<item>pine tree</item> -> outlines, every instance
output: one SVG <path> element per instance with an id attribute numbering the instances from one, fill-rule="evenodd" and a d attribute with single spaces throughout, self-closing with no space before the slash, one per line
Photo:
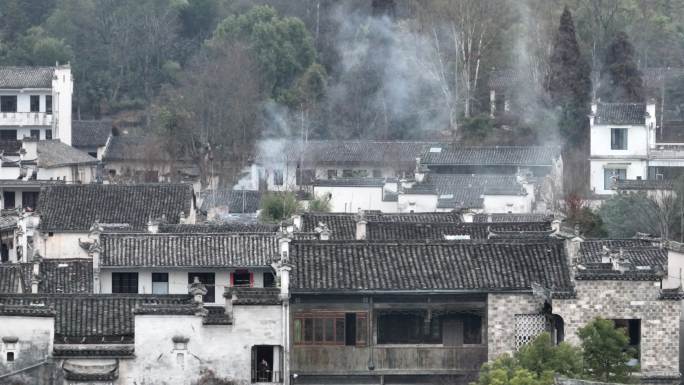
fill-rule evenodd
<path id="1" fill-rule="evenodd" d="M 559 29 L 556 36 L 550 62 L 550 72 L 548 84 L 548 90 L 553 106 L 560 109 L 559 127 L 564 149 L 577 146 L 586 140 L 588 133 L 588 123 L 587 116 L 590 111 L 590 95 L 591 89 L 590 68 L 586 60 L 582 57 L 576 36 L 574 24 L 570 10 L 566 7 L 561 16 Z"/>
<path id="2" fill-rule="evenodd" d="M 581 194 L 588 188 L 589 166 L 587 159 L 589 158 L 589 123 L 588 116 L 590 112 L 591 90 L 590 66 L 582 56 L 576 36 L 574 21 L 569 10 L 566 6 L 560 18 L 559 30 L 555 38 L 552 54 L 550 60 L 550 70 L 548 82 L 548 91 L 552 105 L 558 110 L 558 123 L 564 161 L 564 187 L 566 193 Z"/>
<path id="3" fill-rule="evenodd" d="M 604 102 L 628 102 L 643 103 L 645 99 L 642 75 L 637 66 L 634 58 L 635 52 L 634 48 L 625 32 L 619 32 L 609 47 L 608 47 L 601 75 L 601 85 L 599 89 L 599 98 Z"/>

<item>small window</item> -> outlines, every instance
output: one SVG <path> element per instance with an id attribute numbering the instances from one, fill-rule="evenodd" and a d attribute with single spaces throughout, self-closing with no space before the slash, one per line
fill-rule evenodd
<path id="1" fill-rule="evenodd" d="M 45 139 L 47 140 L 51 140 L 52 138 L 52 130 L 50 129 L 46 129 L 45 134 Z"/>
<path id="2" fill-rule="evenodd" d="M 622 180 L 626 179 L 626 169 L 615 169 L 605 168 L 604 171 L 604 190 L 608 190 L 613 188 L 614 180 Z"/>
<path id="3" fill-rule="evenodd" d="M 336 169 L 331 169 L 327 170 L 327 177 L 329 180 L 332 179 L 336 179 L 338 174 Z"/>
<path id="4" fill-rule="evenodd" d="M 284 183 L 283 171 L 279 169 L 275 169 L 277 170 L 273 170 L 274 178 L 274 185 L 278 186 L 282 186 Z"/>
<path id="5" fill-rule="evenodd" d="M 48 114 L 52 114 L 52 96 L 47 94 L 45 102 L 46 104 L 46 113 Z"/>
<path id="6" fill-rule="evenodd" d="M 17 96 L 15 95 L 2 95 L 4 96 L 0 96 L 0 112 L 16 112 L 17 110 Z"/>
<path id="7" fill-rule="evenodd" d="M 15 207 L 15 192 L 13 191 L 4 191 L 3 194 L 3 208 L 6 209 L 14 209 Z"/>
<path id="8" fill-rule="evenodd" d="M 0 140 L 7 141 L 13 141 L 17 140 L 17 131 L 15 130 L 0 130 Z"/>
<path id="9" fill-rule="evenodd" d="M 130 272 L 126 272 L 124 273 L 112 273 L 112 293 L 137 294 L 138 292 L 138 273 Z"/>
<path id="10" fill-rule="evenodd" d="M 342 170 L 342 177 L 345 178 L 349 178 L 353 177 L 354 171 L 350 169 L 344 169 L 346 170 Z"/>
<path id="11" fill-rule="evenodd" d="M 611 128 L 611 150 L 627 150 L 627 128 Z"/>
<path id="12" fill-rule="evenodd" d="M 169 294 L 169 278 L 168 273 L 152 273 L 152 294 Z"/>
<path id="13" fill-rule="evenodd" d="M 263 286 L 267 288 L 272 287 L 276 287 L 276 283 L 275 276 L 273 273 L 269 272 L 265 272 L 263 275 Z"/>
<path id="14" fill-rule="evenodd" d="M 30 130 L 30 137 L 34 139 L 39 140 L 40 138 L 40 130 Z"/>
<path id="15" fill-rule="evenodd" d="M 30 209 L 35 210 L 37 207 L 38 198 L 39 196 L 39 192 L 35 191 L 34 192 L 28 191 L 23 191 L 22 194 L 22 207 L 25 209 Z"/>
<path id="16" fill-rule="evenodd" d="M 13 352 L 7 352 L 6 357 L 7 362 L 13 362 L 15 358 L 15 353 Z"/>
<path id="17" fill-rule="evenodd" d="M 381 178 L 382 176 L 382 171 L 378 169 L 374 169 L 373 168 L 372 173 L 373 178 Z"/>
<path id="18" fill-rule="evenodd" d="M 252 287 L 252 274 L 247 270 L 237 270 L 232 273 L 232 286 L 243 287 Z"/>
<path id="19" fill-rule="evenodd" d="M 40 110 L 40 96 L 38 95 L 31 95 L 30 98 L 30 112 L 39 112 Z"/>

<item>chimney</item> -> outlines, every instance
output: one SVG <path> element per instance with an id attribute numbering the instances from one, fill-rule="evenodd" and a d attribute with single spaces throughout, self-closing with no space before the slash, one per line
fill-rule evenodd
<path id="1" fill-rule="evenodd" d="M 416 158 L 416 168 L 414 176 L 417 183 L 423 183 L 427 174 L 430 170 L 425 166 L 420 163 L 420 157 Z"/>
<path id="2" fill-rule="evenodd" d="M 301 231 L 302 221 L 302 219 L 301 214 L 296 214 L 292 216 L 292 218 L 293 226 L 299 231 Z"/>
<path id="3" fill-rule="evenodd" d="M 589 116 L 590 122 L 590 127 L 593 127 L 595 123 L 595 120 L 597 112 L 597 103 L 595 102 L 594 101 L 591 105 L 591 112 Z"/>
<path id="4" fill-rule="evenodd" d="M 646 111 L 645 122 L 648 134 L 648 142 L 649 148 L 655 148 L 656 140 L 657 119 L 656 116 L 656 100 L 652 98 L 647 101 L 646 107 Z"/>
<path id="5" fill-rule="evenodd" d="M 150 219 L 147 224 L 147 229 L 149 233 L 153 234 L 157 234 L 159 231 L 159 222 L 157 221 L 153 221 L 150 217 Z"/>
<path id="6" fill-rule="evenodd" d="M 203 297 L 207 292 L 205 285 L 200 282 L 198 276 L 195 276 L 193 281 L 194 282 L 188 285 L 189 290 L 189 294 L 193 297 L 193 302 L 197 304 L 201 307 L 203 306 Z"/>
<path id="7" fill-rule="evenodd" d="M 356 217 L 356 240 L 365 240 L 367 237 L 367 221 L 365 217 L 365 212 L 361 210 L 359 210 L 359 212 Z"/>
<path id="8" fill-rule="evenodd" d="M 100 285 L 100 255 L 101 251 L 100 242 L 100 236 L 103 231 L 103 229 L 96 220 L 91 227 L 88 238 L 91 242 L 88 251 L 88 253 L 92 260 L 93 272 L 93 290 L 95 294 L 99 294 L 101 290 Z"/>
<path id="9" fill-rule="evenodd" d="M 38 285 L 40 281 L 40 263 L 42 259 L 37 249 L 34 253 L 33 260 L 31 284 L 31 294 L 38 294 Z"/>
<path id="10" fill-rule="evenodd" d="M 237 299 L 237 297 L 236 292 L 234 287 L 226 286 L 225 290 L 223 295 L 225 300 L 225 314 L 229 316 L 231 320 L 232 318 L 233 320 L 233 307 L 234 303 Z"/>
<path id="11" fill-rule="evenodd" d="M 182 210 L 179 215 L 179 224 L 184 224 L 186 223 L 186 219 L 185 214 Z"/>
<path id="12" fill-rule="evenodd" d="M 20 151 L 20 159 L 23 161 L 32 160 L 36 160 L 38 156 L 37 148 L 38 144 L 38 140 L 34 138 L 30 137 L 25 137 L 22 141 L 22 148 Z"/>
<path id="13" fill-rule="evenodd" d="M 279 242 L 280 256 L 280 260 L 277 267 L 277 272 L 280 278 L 280 296 L 281 300 L 289 300 L 289 290 L 290 272 L 292 269 L 292 264 L 290 264 L 289 259 L 290 254 L 289 251 L 289 247 L 291 239 L 287 237 L 282 237 L 277 241 Z"/>

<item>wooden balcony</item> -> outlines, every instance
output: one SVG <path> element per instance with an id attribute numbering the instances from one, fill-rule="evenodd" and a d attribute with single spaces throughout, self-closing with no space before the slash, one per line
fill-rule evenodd
<path id="1" fill-rule="evenodd" d="M 460 374 L 479 370 L 480 366 L 487 361 L 487 345 L 477 345 L 450 347 L 419 345 L 399 345 L 395 346 L 387 345 L 373 347 L 373 372 L 378 373 L 385 372 L 395 374 Z M 321 373 L 330 374 L 369 374 L 369 355 L 372 348 L 366 347 L 340 346 L 295 346 L 292 355 L 292 372 L 311 374 Z"/>

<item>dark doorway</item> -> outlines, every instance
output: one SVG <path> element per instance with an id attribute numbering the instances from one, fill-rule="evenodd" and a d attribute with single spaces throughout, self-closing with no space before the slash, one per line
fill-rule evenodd
<path id="1" fill-rule="evenodd" d="M 356 346 L 356 313 L 345 313 L 345 345 L 350 346 Z"/>
<path id="2" fill-rule="evenodd" d="M 252 383 L 261 382 L 274 382 L 274 351 L 273 346 L 264 345 L 260 346 L 252 346 Z"/>
<path id="3" fill-rule="evenodd" d="M 188 273 L 188 283 L 193 283 L 195 277 L 198 277 L 200 282 L 206 286 L 207 292 L 203 297 L 203 301 L 211 303 L 215 302 L 215 273 L 194 273 L 190 272 L 192 273 Z"/>

